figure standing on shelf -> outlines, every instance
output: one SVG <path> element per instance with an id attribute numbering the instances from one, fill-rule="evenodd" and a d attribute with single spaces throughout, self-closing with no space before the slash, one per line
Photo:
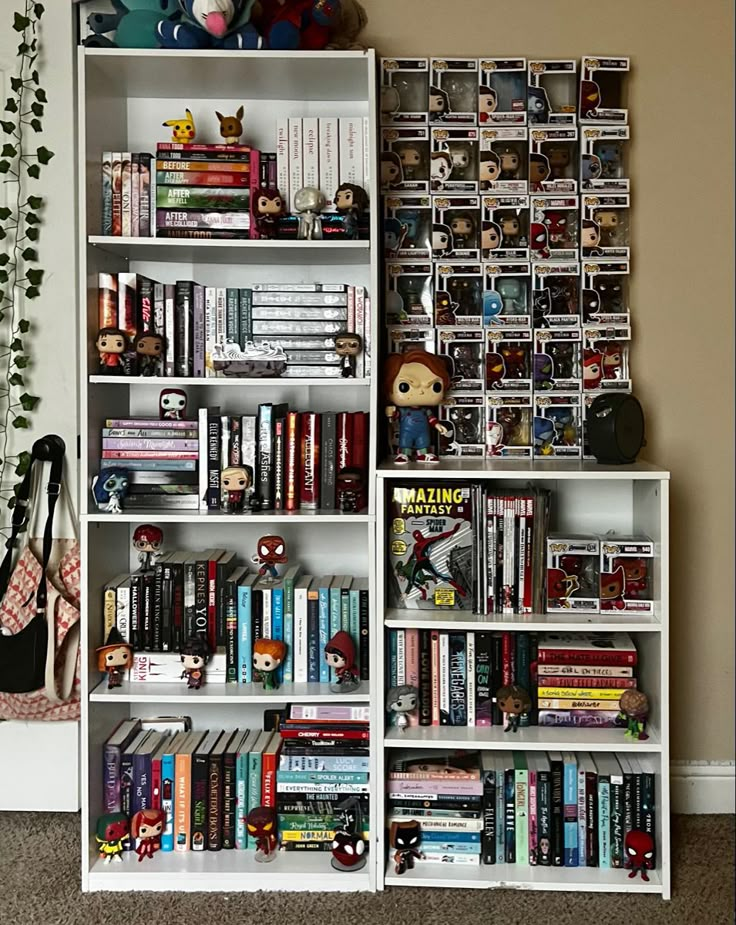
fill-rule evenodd
<path id="1" fill-rule="evenodd" d="M 276 580 L 278 576 L 277 564 L 284 564 L 288 561 L 284 539 L 277 535 L 267 535 L 260 538 L 257 545 L 257 553 L 252 556 L 252 562 L 260 565 L 259 572 L 260 578 L 268 575 L 270 580 Z"/>
<path id="2" fill-rule="evenodd" d="M 283 198 L 278 190 L 262 187 L 256 194 L 253 207 L 255 221 L 260 237 L 266 239 L 274 239 L 277 235 L 279 220 L 285 213 Z"/>
<path id="3" fill-rule="evenodd" d="M 645 740 L 649 738 L 645 731 L 650 708 L 647 696 L 640 690 L 632 688 L 625 690 L 619 699 L 619 708 L 620 712 L 618 718 L 619 722 L 624 721 L 627 725 L 626 736 L 639 740 Z"/>
<path id="4" fill-rule="evenodd" d="M 91 488 L 98 509 L 113 514 L 118 514 L 122 512 L 122 502 L 127 495 L 129 484 L 129 474 L 127 469 L 117 467 L 105 470 L 93 478 Z"/>
<path id="5" fill-rule="evenodd" d="M 363 827 L 360 801 L 355 797 L 349 797 L 337 805 L 336 809 L 339 813 L 340 820 L 334 834 L 331 846 L 332 856 L 331 864 L 334 869 L 347 872 L 352 872 L 362 869 L 366 863 L 366 843 L 363 837 Z"/>
<path id="6" fill-rule="evenodd" d="M 343 217 L 344 222 L 345 238 L 354 239 L 358 237 L 359 227 L 359 217 L 368 206 L 368 197 L 366 192 L 362 187 L 348 183 L 341 183 L 334 195 L 334 199 L 336 211 Z"/>
<path id="7" fill-rule="evenodd" d="M 442 357 L 419 350 L 411 350 L 401 354 L 391 354 L 384 365 L 384 388 L 390 403 L 384 410 L 388 418 L 399 423 L 398 452 L 394 463 L 403 464 L 409 463 L 409 455 L 414 449 L 417 462 L 438 463 L 438 457 L 430 452 L 431 442 L 430 429 L 434 429 L 443 436 L 447 435 L 447 428 L 440 423 L 433 410 L 441 404 L 450 385 L 450 373 Z"/>
<path id="8" fill-rule="evenodd" d="M 326 204 L 326 199 L 320 190 L 314 187 L 303 187 L 293 197 L 293 208 L 299 215 L 299 221 L 298 238 L 302 240 L 313 240 L 322 238 L 322 228 L 320 214 Z"/>
<path id="9" fill-rule="evenodd" d="M 392 822 L 390 830 L 390 844 L 392 848 L 396 849 L 393 858 L 395 865 L 395 874 L 400 875 L 414 868 L 415 859 L 422 859 L 424 856 L 420 848 L 422 836 L 420 823 L 415 820 L 408 820 L 404 822 Z"/>
<path id="10" fill-rule="evenodd" d="M 153 569 L 162 554 L 161 549 L 163 542 L 163 532 L 159 527 L 149 524 L 144 524 L 137 527 L 133 535 L 133 547 L 138 553 L 138 559 L 143 573 Z"/>
<path id="11" fill-rule="evenodd" d="M 624 861 L 631 869 L 628 876 L 629 880 L 635 878 L 637 873 L 641 873 L 641 879 L 646 882 L 650 881 L 646 870 L 653 870 L 655 844 L 652 835 L 640 830 L 631 830 L 626 833 L 624 845 Z"/>
<path id="12" fill-rule="evenodd" d="M 339 509 L 344 513 L 355 513 L 360 510 L 364 489 L 364 476 L 362 470 L 356 467 L 346 467 L 338 473 L 336 481 L 336 490 Z"/>
<path id="13" fill-rule="evenodd" d="M 528 712 L 532 705 L 530 696 L 525 689 L 517 685 L 507 685 L 497 690 L 496 699 L 499 710 L 504 714 L 504 732 L 511 731 L 517 733 L 519 726 L 519 722 L 521 715 Z"/>
<path id="14" fill-rule="evenodd" d="M 386 708 L 389 713 L 395 715 L 394 724 L 402 733 L 410 724 L 409 716 L 417 709 L 419 696 L 418 689 L 413 685 L 406 684 L 388 689 L 386 697 Z"/>
<path id="15" fill-rule="evenodd" d="M 353 333 L 344 333 L 335 336 L 335 352 L 340 358 L 341 376 L 344 378 L 355 378 L 356 374 L 356 358 L 361 353 L 363 346 L 362 339 L 360 335 Z"/>
<path id="16" fill-rule="evenodd" d="M 224 116 L 217 111 L 215 113 L 220 125 L 219 131 L 225 145 L 236 145 L 240 143 L 240 139 L 243 133 L 243 126 L 242 121 L 244 117 L 244 107 L 241 105 L 234 116 Z"/>
<path id="17" fill-rule="evenodd" d="M 113 860 L 122 861 L 123 843 L 129 839 L 129 824 L 127 816 L 123 812 L 107 813 L 98 818 L 96 826 L 96 841 L 98 845 L 99 858 L 107 865 Z"/>
<path id="18" fill-rule="evenodd" d="M 204 637 L 194 634 L 185 643 L 180 651 L 180 655 L 183 668 L 180 678 L 186 678 L 187 688 L 197 690 L 201 688 L 205 681 L 205 674 L 204 669 L 210 657 L 210 646 Z"/>
<path id="19" fill-rule="evenodd" d="M 137 336 L 135 348 L 138 364 L 138 373 L 145 377 L 150 377 L 161 375 L 160 363 L 164 355 L 165 343 L 163 336 L 152 332 L 146 332 Z"/>
<path id="20" fill-rule="evenodd" d="M 152 858 L 161 847 L 160 840 L 166 822 L 166 812 L 162 809 L 147 808 L 139 811 L 134 814 L 131 821 L 131 836 L 137 840 L 135 851 L 138 855 L 138 861 L 141 862 L 145 857 Z"/>
<path id="21" fill-rule="evenodd" d="M 185 419 L 187 408 L 187 394 L 184 390 L 172 388 L 166 388 L 161 391 L 159 398 L 159 418 L 162 420 L 181 420 Z"/>
<path id="22" fill-rule="evenodd" d="M 123 356 L 128 348 L 128 339 L 126 333 L 119 328 L 111 327 L 106 327 L 99 330 L 96 338 L 95 345 L 99 354 L 99 362 L 102 374 L 107 375 L 114 375 L 123 374 L 125 367 L 125 362 Z"/>
<path id="23" fill-rule="evenodd" d="M 279 685 L 276 673 L 283 662 L 286 655 L 286 644 L 280 640 L 260 639 L 255 642 L 253 649 L 253 663 L 255 680 L 262 682 L 264 690 L 277 690 Z"/>
<path id="24" fill-rule="evenodd" d="M 251 809 L 246 818 L 246 827 L 249 836 L 255 839 L 256 849 L 255 860 L 264 863 L 273 861 L 276 857 L 277 845 L 276 822 L 276 814 L 273 808 L 262 806 Z"/>
<path id="25" fill-rule="evenodd" d="M 336 681 L 330 685 L 330 689 L 337 693 L 347 693 L 355 691 L 360 686 L 359 675 L 355 663 L 355 647 L 352 639 L 346 631 L 339 631 L 328 642 L 325 647 L 324 654 L 325 660 L 330 668 L 336 673 Z"/>
<path id="26" fill-rule="evenodd" d="M 252 482 L 249 472 L 244 466 L 231 466 L 221 471 L 220 477 L 221 493 L 221 509 L 227 513 L 241 513 L 245 507 L 246 493 L 251 486 Z"/>
<path id="27" fill-rule="evenodd" d="M 196 130 L 194 120 L 191 111 L 187 108 L 185 111 L 185 117 L 181 118 L 168 120 L 161 124 L 172 129 L 171 143 L 192 143 L 196 136 Z"/>
<path id="28" fill-rule="evenodd" d="M 104 645 L 96 649 L 98 661 L 98 671 L 107 673 L 108 681 L 108 689 L 120 687 L 124 678 L 124 673 L 132 667 L 133 657 L 133 647 L 124 640 L 117 627 L 113 626 L 110 630 Z"/>

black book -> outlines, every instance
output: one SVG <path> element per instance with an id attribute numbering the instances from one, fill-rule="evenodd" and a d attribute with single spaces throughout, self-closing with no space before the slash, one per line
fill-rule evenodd
<path id="1" fill-rule="evenodd" d="M 171 560 L 175 554 L 171 553 L 164 556 L 162 560 L 161 593 L 161 621 L 162 647 L 163 651 L 171 651 L 173 638 L 173 567 Z"/>
<path id="2" fill-rule="evenodd" d="M 638 770 L 634 764 L 635 773 L 633 775 L 633 828 L 639 831 L 643 831 L 643 805 L 642 782 L 642 774 Z"/>
<path id="3" fill-rule="evenodd" d="M 235 552 L 229 551 L 223 553 L 217 560 L 216 583 L 216 611 L 215 615 L 216 635 L 216 646 L 225 646 L 227 637 L 226 622 L 226 580 L 235 567 Z"/>
<path id="4" fill-rule="evenodd" d="M 183 635 L 184 640 L 188 639 L 195 631 L 195 588 L 196 582 L 195 575 L 197 558 L 197 554 L 190 553 L 184 558 L 183 569 L 183 604 L 184 612 Z"/>
<path id="5" fill-rule="evenodd" d="M 139 571 L 131 575 L 130 594 L 130 623 L 131 641 L 135 651 L 140 651 L 144 649 L 142 629 L 143 625 L 142 616 L 142 575 Z"/>
<path id="6" fill-rule="evenodd" d="M 206 849 L 210 851 L 220 851 L 223 846 L 223 791 L 224 755 L 228 744 L 233 737 L 233 732 L 221 732 L 214 747 L 210 751 L 208 757 L 208 808 L 206 838 Z"/>
<path id="7" fill-rule="evenodd" d="M 493 701 L 492 712 L 492 725 L 502 725 L 503 721 L 503 716 L 495 701 L 495 692 L 501 687 L 503 682 L 502 655 L 502 638 L 501 634 L 494 633 L 491 637 L 491 693 Z"/>
<path id="8" fill-rule="evenodd" d="M 294 814 L 305 815 L 333 815 L 335 810 L 334 807 L 334 801 L 328 801 L 317 799 L 308 801 L 296 800 L 291 800 L 291 794 L 288 794 L 288 801 L 284 800 L 277 800 L 277 813 L 281 815 Z M 364 818 L 368 818 L 369 806 L 369 800 L 363 800 L 360 795 L 358 798 L 362 814 Z"/>
<path id="9" fill-rule="evenodd" d="M 285 418 L 288 411 L 288 405 L 283 403 L 275 405 L 268 403 L 263 403 L 258 407 L 257 426 L 257 492 L 263 510 L 274 509 L 274 449 L 275 421 L 280 418 Z"/>
<path id="10" fill-rule="evenodd" d="M 146 650 L 152 650 L 154 641 L 154 573 L 145 571 L 142 575 L 142 604 L 143 628 L 143 636 L 144 646 Z"/>
<path id="11" fill-rule="evenodd" d="M 281 754 L 286 756 L 311 757 L 321 758 L 325 757 L 324 748 L 316 747 L 313 743 L 305 744 L 299 740 L 288 739 L 283 741 Z M 338 746 L 331 747 L 329 751 L 329 757 L 340 757 L 369 756 L 370 750 L 359 745 L 356 747 L 347 747 L 343 744 Z"/>
<path id="12" fill-rule="evenodd" d="M 285 501 L 285 465 L 286 435 L 286 420 L 285 416 L 276 419 L 274 423 L 274 441 L 273 464 L 274 473 L 273 480 L 273 505 L 275 510 L 283 510 Z"/>
<path id="13" fill-rule="evenodd" d="M 229 418 L 229 457 L 227 463 L 230 466 L 242 466 L 242 418 L 239 416 L 233 416 Z"/>
<path id="14" fill-rule="evenodd" d="M 492 722 L 493 692 L 491 686 L 492 639 L 489 632 L 477 632 L 475 636 L 475 686 L 476 708 L 476 725 L 490 726 Z"/>
<path id="15" fill-rule="evenodd" d="M 481 758 L 483 767 L 483 828 L 481 834 L 481 853 L 482 863 L 488 865 L 496 863 L 496 787 L 495 760 L 493 754 L 484 751 Z"/>
<path id="16" fill-rule="evenodd" d="M 263 637 L 263 590 L 253 586 L 251 593 L 251 618 L 252 640 L 254 642 Z"/>
<path id="17" fill-rule="evenodd" d="M 369 632 L 370 617 L 369 608 L 369 592 L 366 579 L 358 579 L 353 583 L 359 594 L 359 655 L 360 679 L 368 681 L 370 677 L 370 663 L 369 651 L 370 647 Z"/>
<path id="18" fill-rule="evenodd" d="M 450 810 L 455 817 L 466 819 L 479 819 L 482 812 L 482 804 L 469 809 L 457 809 L 457 804 L 443 807 L 433 802 L 414 801 L 420 804 L 412 807 L 405 801 L 398 802 L 389 800 L 389 814 L 399 816 L 407 816 L 421 818 L 433 818 L 440 809 Z"/>
<path id="19" fill-rule="evenodd" d="M 419 725 L 428 726 L 432 724 L 432 683 L 431 660 L 431 634 L 429 629 L 419 629 L 419 702 L 418 706 L 419 720 Z"/>
<path id="20" fill-rule="evenodd" d="M 214 407 L 207 410 L 207 509 L 213 511 L 220 511 L 220 486 L 221 458 L 221 430 L 220 411 L 219 407 Z"/>
<path id="21" fill-rule="evenodd" d="M 472 811 L 476 819 L 482 812 L 482 797 L 470 798 L 459 795 L 443 794 L 436 800 L 424 800 L 420 798 L 402 797 L 392 797 L 389 801 L 389 806 L 413 809 L 418 808 L 441 810 L 463 811 L 465 812 Z"/>
<path id="22" fill-rule="evenodd" d="M 190 850 L 195 851 L 204 851 L 207 843 L 208 803 L 209 788 L 208 775 L 208 759 L 209 753 L 216 743 L 220 735 L 220 731 L 208 732 L 193 754 L 191 761 Z"/>
<path id="23" fill-rule="evenodd" d="M 563 763 L 561 754 L 557 752 L 549 753 L 551 785 L 551 804 L 552 808 L 551 819 L 552 843 L 552 866 L 564 866 L 563 792 Z"/>
<path id="24" fill-rule="evenodd" d="M 550 770 L 540 769 L 537 773 L 537 794 L 538 844 L 542 844 L 542 838 L 551 849 L 552 842 L 552 786 Z M 542 850 L 538 848 L 538 864 L 542 866 L 552 866 L 552 855 L 551 850 Z"/>
<path id="25" fill-rule="evenodd" d="M 177 376 L 186 377 L 192 377 L 194 370 L 193 308 L 194 296 L 194 282 L 179 280 L 175 286 L 175 367 Z"/>
<path id="26" fill-rule="evenodd" d="M 151 202 L 150 198 L 151 186 L 151 173 L 152 157 L 151 153 L 139 152 L 139 159 L 140 193 L 139 200 L 139 237 L 147 237 L 151 236 Z"/>
<path id="27" fill-rule="evenodd" d="M 655 825 L 655 775 L 650 771 L 643 768 L 640 774 L 641 782 L 641 829 L 652 837 L 653 842 L 656 846 Z M 655 854 L 652 860 L 652 866 L 656 866 L 656 848 Z"/>
<path id="28" fill-rule="evenodd" d="M 231 571 L 225 582 L 225 637 L 226 659 L 226 682 L 231 683 L 238 683 L 238 585 L 248 572 L 247 567 L 238 567 Z"/>
<path id="29" fill-rule="evenodd" d="M 317 594 L 309 592 L 307 596 L 307 650 L 308 682 L 319 682 L 319 673 L 320 669 L 319 658 L 319 600 Z"/>
<path id="30" fill-rule="evenodd" d="M 241 346 L 252 340 L 252 290 L 248 288 L 241 288 L 239 291 L 239 310 L 240 318 L 239 325 L 241 340 Z"/>
<path id="31" fill-rule="evenodd" d="M 504 796 L 505 850 L 505 863 L 515 864 L 516 860 L 515 825 L 515 770 L 513 766 L 504 770 Z"/>
<path id="32" fill-rule="evenodd" d="M 320 456 L 321 474 L 320 507 L 325 510 L 334 510 L 336 506 L 336 477 L 337 455 L 337 414 L 333 412 L 324 412 L 321 416 L 321 447 Z"/>
<path id="33" fill-rule="evenodd" d="M 449 690 L 450 698 L 449 725 L 456 726 L 463 726 L 467 725 L 466 660 L 466 633 L 449 633 Z"/>
<path id="34" fill-rule="evenodd" d="M 208 559 L 205 553 L 200 553 L 195 563 L 194 580 L 194 617 L 193 632 L 208 639 Z"/>
<path id="35" fill-rule="evenodd" d="M 187 634 L 186 629 L 184 599 L 184 564 L 189 555 L 185 552 L 175 552 L 168 559 L 164 571 L 164 595 L 165 607 L 169 607 L 171 631 L 170 642 L 172 651 L 179 652 Z"/>
<path id="36" fill-rule="evenodd" d="M 236 766 L 237 756 L 236 747 L 242 737 L 242 731 L 236 730 L 232 735 L 224 750 L 222 776 L 222 849 L 235 849 L 235 843 L 237 804 L 237 795 Z"/>

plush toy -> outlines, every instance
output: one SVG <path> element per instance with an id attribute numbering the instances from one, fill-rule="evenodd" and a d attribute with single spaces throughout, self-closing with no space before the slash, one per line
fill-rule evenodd
<path id="1" fill-rule="evenodd" d="M 339 23 L 342 0 L 260 0 L 257 13 L 254 11 L 254 19 L 267 48 L 282 50 L 319 50 L 325 48 L 329 38 L 330 30 Z"/>
<path id="2" fill-rule="evenodd" d="M 167 19 L 160 19 L 156 30 L 160 44 L 165 48 L 199 49 L 204 48 L 243 49 L 256 49 L 262 46 L 261 37 L 250 21 L 255 0 L 179 0 L 182 17 L 180 22 L 174 23 Z"/>
<path id="3" fill-rule="evenodd" d="M 87 19 L 87 24 L 92 33 L 82 43 L 87 47 L 156 48 L 160 45 L 156 32 L 159 23 L 163 17 L 173 24 L 181 17 L 181 9 L 177 0 L 118 0 L 111 0 L 115 13 L 91 13 Z"/>
<path id="4" fill-rule="evenodd" d="M 366 27 L 368 19 L 365 9 L 358 0 L 341 0 L 339 13 L 329 31 L 328 43 L 326 47 L 330 49 L 347 50 L 365 50 L 366 46 L 356 40 L 361 31 Z"/>

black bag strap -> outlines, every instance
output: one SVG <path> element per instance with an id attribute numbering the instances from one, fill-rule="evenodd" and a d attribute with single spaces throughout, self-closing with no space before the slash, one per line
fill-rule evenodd
<path id="1" fill-rule="evenodd" d="M 16 497 L 16 503 L 13 511 L 10 536 L 6 543 L 7 552 L 0 566 L 0 601 L 5 595 L 10 579 L 14 549 L 20 532 L 29 522 L 33 468 L 36 462 L 42 463 L 51 462 L 49 479 L 46 488 L 48 498 L 47 507 L 47 516 L 43 535 L 42 556 L 42 575 L 36 593 L 36 612 L 45 612 L 47 599 L 46 572 L 53 545 L 53 524 L 54 512 L 61 490 L 65 444 L 60 435 L 48 434 L 38 440 L 33 444 L 30 463 Z"/>

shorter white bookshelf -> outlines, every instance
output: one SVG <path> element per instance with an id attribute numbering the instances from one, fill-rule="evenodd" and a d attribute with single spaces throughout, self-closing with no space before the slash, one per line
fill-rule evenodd
<path id="1" fill-rule="evenodd" d="M 348 694 L 332 692 L 327 684 L 313 683 L 296 683 L 282 685 L 278 690 L 266 690 L 259 684 L 233 684 L 221 682 L 206 684 L 199 690 L 187 689 L 186 683 L 133 681 L 123 683 L 120 687 L 108 689 L 105 681 L 98 685 L 90 694 L 90 701 L 98 703 L 191 704 L 258 704 L 264 706 L 291 702 L 306 703 L 370 703 L 369 682 L 364 682 L 362 688 Z"/>

